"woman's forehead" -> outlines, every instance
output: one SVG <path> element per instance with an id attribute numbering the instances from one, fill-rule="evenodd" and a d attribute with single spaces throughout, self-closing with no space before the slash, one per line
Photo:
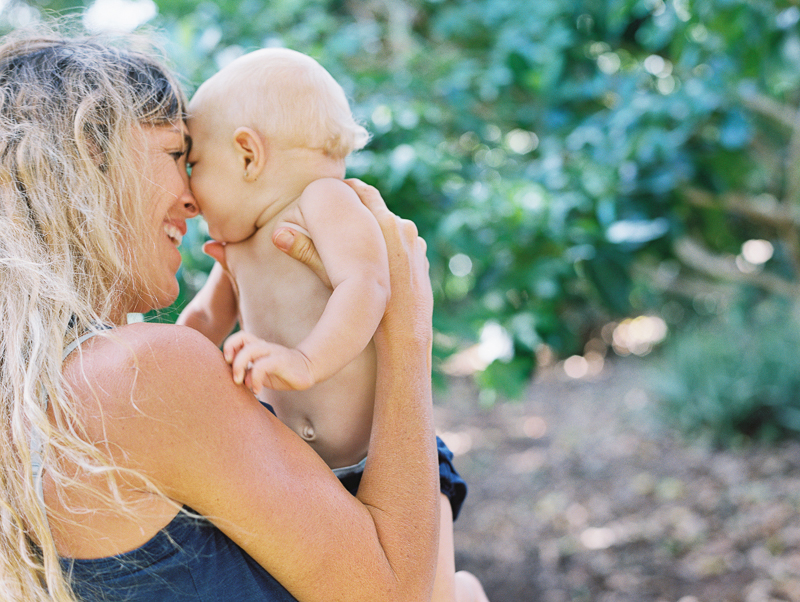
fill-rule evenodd
<path id="1" fill-rule="evenodd" d="M 176 139 L 184 142 L 188 144 L 191 140 L 187 127 L 184 121 L 174 123 L 149 126 L 142 129 L 150 135 L 166 141 L 172 142 Z"/>

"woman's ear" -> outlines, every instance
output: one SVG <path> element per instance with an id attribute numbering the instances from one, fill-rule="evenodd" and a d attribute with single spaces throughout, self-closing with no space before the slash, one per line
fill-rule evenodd
<path id="1" fill-rule="evenodd" d="M 239 156 L 244 178 L 247 182 L 255 182 L 266 164 L 267 156 L 267 150 L 266 145 L 262 137 L 255 131 L 248 127 L 239 127 L 234 132 L 234 146 Z"/>

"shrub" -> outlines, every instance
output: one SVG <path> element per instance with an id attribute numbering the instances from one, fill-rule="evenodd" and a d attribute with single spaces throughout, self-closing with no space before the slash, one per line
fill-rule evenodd
<path id="1" fill-rule="evenodd" d="M 706 437 L 719 446 L 729 446 L 754 441 L 772 442 L 800 434 L 800 376 L 794 360 L 800 349 L 800 323 L 797 306 L 773 298 L 750 308 L 736 308 L 692 328 L 686 328 L 677 333 L 664 346 L 657 375 L 653 380 L 661 417 L 688 435 Z"/>

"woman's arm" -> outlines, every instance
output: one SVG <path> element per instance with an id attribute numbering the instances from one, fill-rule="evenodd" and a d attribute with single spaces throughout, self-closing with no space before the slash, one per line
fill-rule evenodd
<path id="1" fill-rule="evenodd" d="M 118 366 L 127 361 L 137 375 L 132 395 L 126 385 L 105 405 L 104 436 L 125 453 L 114 453 L 116 463 L 138 469 L 160 486 L 167 495 L 207 516 L 302 601 L 353 600 L 409 601 L 429 598 L 436 559 L 438 512 L 438 492 L 430 393 L 431 295 L 423 246 L 412 224 L 399 220 L 387 211 L 376 191 L 361 184 L 351 184 L 377 217 L 388 244 L 392 295 L 375 339 L 378 356 L 378 376 L 373 431 L 368 460 L 358 498 L 350 496 L 310 447 L 263 408 L 245 388 L 233 384 L 228 366 L 212 343 L 191 329 L 141 323 L 120 329 L 127 345 L 115 345 L 115 352 L 103 355 Z"/>
<path id="2" fill-rule="evenodd" d="M 386 554 L 392 566 L 417 573 L 421 590 L 430 578 L 431 587 L 436 561 L 437 544 L 429 542 L 430 537 L 438 538 L 439 505 L 438 462 L 435 449 L 431 399 L 432 295 L 425 241 L 420 238 L 413 222 L 401 219 L 390 212 L 376 189 L 357 180 L 346 180 L 377 219 L 387 245 L 390 270 L 390 297 L 385 314 L 374 337 L 378 359 L 375 405 L 368 460 L 357 496 L 374 516 L 379 536 L 387 548 L 391 544 L 394 556 Z M 389 484 L 385 475 L 406 475 Z M 408 525 L 416 525 L 417 531 L 407 533 Z M 409 546 L 407 557 L 401 556 L 405 545 Z"/>

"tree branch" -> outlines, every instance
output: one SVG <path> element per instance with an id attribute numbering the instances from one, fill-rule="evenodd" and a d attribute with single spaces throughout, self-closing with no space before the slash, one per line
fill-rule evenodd
<path id="1" fill-rule="evenodd" d="M 754 272 L 750 273 L 742 272 L 737 266 L 734 257 L 716 255 L 698 243 L 686 237 L 675 241 L 674 250 L 677 257 L 686 265 L 700 272 L 717 279 L 748 284 L 764 289 L 776 294 L 792 297 L 797 297 L 800 292 L 800 286 L 796 283 L 792 282 L 770 273 L 764 272 Z"/>
<path id="2" fill-rule="evenodd" d="M 687 201 L 694 206 L 704 208 L 718 208 L 730 213 L 740 215 L 757 222 L 780 229 L 789 228 L 800 228 L 800 211 L 782 205 L 771 197 L 750 197 L 740 194 L 733 193 L 717 196 L 697 188 L 689 188 L 682 191 Z"/>
<path id="3" fill-rule="evenodd" d="M 782 125 L 790 129 L 794 129 L 796 121 L 796 112 L 794 108 L 779 102 L 767 96 L 757 93 L 749 93 L 740 95 L 746 107 L 761 115 L 772 119 Z"/>
<path id="4" fill-rule="evenodd" d="M 782 205 L 787 208 L 796 206 L 800 195 L 800 111 L 760 93 L 744 93 L 741 97 L 745 105 L 753 111 L 776 121 L 790 130 L 790 136 L 784 166 L 784 173 L 786 184 Z M 778 234 L 786 246 L 795 274 L 800 274 L 800 238 L 795 224 L 778 226 Z"/>

